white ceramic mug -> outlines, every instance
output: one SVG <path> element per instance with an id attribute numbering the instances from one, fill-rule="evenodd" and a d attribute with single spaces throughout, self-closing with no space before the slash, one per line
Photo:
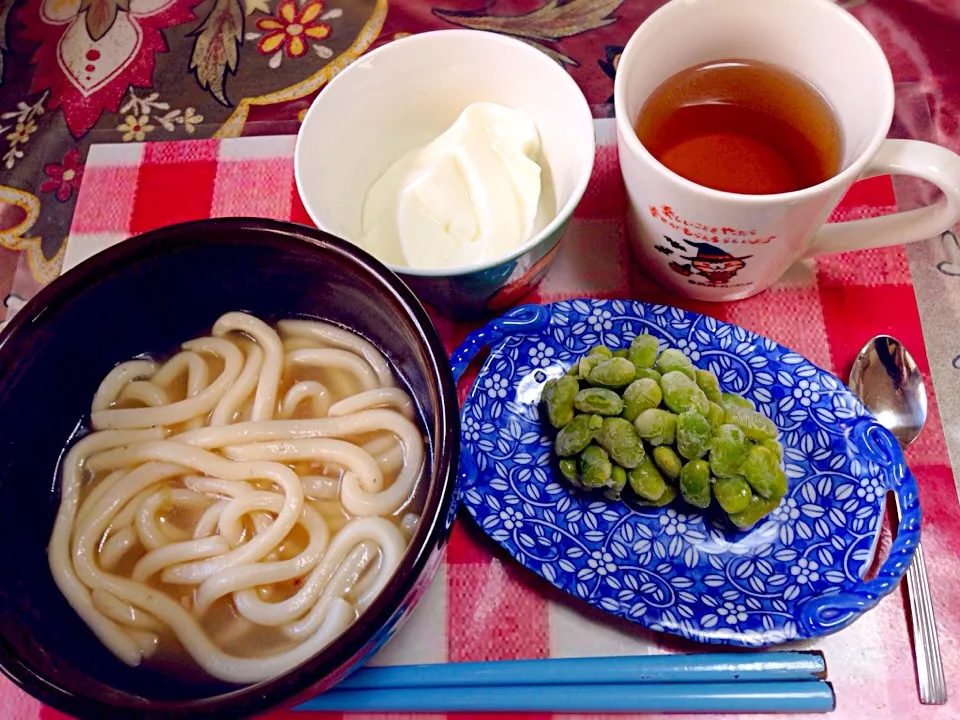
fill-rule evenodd
<path id="1" fill-rule="evenodd" d="M 620 164 L 628 195 L 631 239 L 645 271 L 672 291 L 701 300 L 720 301 L 745 298 L 769 287 L 797 260 L 820 254 L 913 242 L 939 234 L 960 220 L 960 155 L 926 142 L 885 139 L 893 117 L 894 89 L 890 67 L 877 41 L 854 17 L 828 0 L 672 0 L 650 16 L 634 33 L 620 56 L 614 94 Z M 844 155 L 840 172 L 824 182 L 802 190 L 770 195 L 749 195 L 724 192 L 697 185 L 666 168 L 643 147 L 632 128 L 640 109 L 652 91 L 672 74 L 704 62 L 732 58 L 760 60 L 794 71 L 821 91 L 834 109 L 843 137 Z M 938 186 L 944 197 L 928 207 L 881 217 L 824 225 L 831 211 L 854 180 L 884 174 L 916 175 Z"/>

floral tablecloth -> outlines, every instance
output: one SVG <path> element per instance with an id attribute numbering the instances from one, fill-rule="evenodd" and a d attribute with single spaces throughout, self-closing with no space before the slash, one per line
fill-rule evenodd
<path id="1" fill-rule="evenodd" d="M 599 117 L 606 117 L 618 55 L 631 31 L 659 4 L 658 0 L 496 0 L 492 3 L 446 0 L 229 0 L 0 0 L 0 319 L 15 311 L 45 283 L 86 254 L 141 230 L 192 217 L 251 214 L 307 221 L 292 186 L 291 137 L 270 137 L 186 143 L 142 144 L 147 141 L 294 133 L 303 110 L 334 73 L 366 49 L 412 31 L 460 26 L 518 35 L 551 55 L 576 77 Z M 938 388 L 929 425 L 907 456 L 921 485 L 927 551 L 949 685 L 960 667 L 960 511 L 946 446 L 960 449 L 960 342 L 955 340 L 960 311 L 960 243 L 948 232 L 943 238 L 907 248 L 831 257 L 794 268 L 775 289 L 754 299 L 730 305 L 686 305 L 771 336 L 842 377 L 866 336 L 891 331 L 907 343 Z M 457 523 L 446 563 L 407 628 L 376 660 L 390 663 L 571 655 L 663 652 L 688 648 L 610 621 L 569 602 L 506 560 L 468 522 Z M 955 0 L 855 0 L 844 3 L 879 37 L 899 83 L 894 135 L 929 139 L 960 151 L 960 73 L 956 73 L 960 6 Z M 838 714 L 843 717 L 959 718 L 955 700 L 945 708 L 921 707 L 917 701 L 902 597 L 895 593 L 853 627 L 813 645 L 825 650 L 838 694 Z M 677 303 L 632 270 L 622 236 L 623 195 L 608 124 L 599 123 L 601 146 L 594 178 L 556 264 L 531 300 L 621 296 Z M 879 181 L 863 184 L 847 197 L 845 217 L 874 214 L 926 200 L 923 187 Z M 0 717 L 12 720 L 61 717 L 0 680 Z M 451 349 L 469 328 L 437 321 Z"/>

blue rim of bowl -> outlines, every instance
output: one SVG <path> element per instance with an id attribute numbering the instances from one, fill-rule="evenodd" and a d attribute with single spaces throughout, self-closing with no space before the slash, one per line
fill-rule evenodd
<path id="1" fill-rule="evenodd" d="M 202 715 L 210 720 L 259 714 L 278 707 L 292 705 L 330 687 L 378 646 L 382 627 L 393 627 L 409 596 L 428 579 L 421 574 L 436 570 L 435 556 L 447 543 L 453 517 L 460 443 L 458 395 L 444 347 L 434 325 L 418 299 L 397 275 L 362 249 L 323 231 L 297 224 L 259 218 L 223 218 L 170 225 L 140 234 L 94 255 L 40 290 L 0 333 L 0 373 L 9 372 L 11 358 L 5 358 L 8 340 L 23 326 L 39 320 L 51 306 L 64 306 L 87 286 L 139 262 L 199 244 L 250 244 L 254 234 L 260 244 L 301 251 L 306 247 L 336 254 L 378 280 L 386 299 L 410 319 L 426 351 L 430 382 L 438 387 L 432 430 L 437 462 L 431 467 L 437 486 L 427 498 L 418 531 L 393 578 L 363 615 L 330 645 L 302 665 L 273 679 L 209 698 L 169 702 L 150 699 L 144 706 L 109 704 L 93 698 L 78 696 L 60 687 L 24 662 L 7 640 L 0 635 L 0 671 L 24 691 L 56 709 L 82 717 L 167 720 Z"/>

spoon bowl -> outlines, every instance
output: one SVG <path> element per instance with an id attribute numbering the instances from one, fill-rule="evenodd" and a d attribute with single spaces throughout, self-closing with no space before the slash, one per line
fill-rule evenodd
<path id="1" fill-rule="evenodd" d="M 914 359 L 899 341 L 889 335 L 878 335 L 866 343 L 855 359 L 850 373 L 849 386 L 882 425 L 890 430 L 904 449 L 913 442 L 919 434 L 927 418 L 927 395 L 922 375 Z"/>

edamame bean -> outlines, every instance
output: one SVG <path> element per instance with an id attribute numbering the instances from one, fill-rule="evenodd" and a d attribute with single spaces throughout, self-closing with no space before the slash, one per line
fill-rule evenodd
<path id="1" fill-rule="evenodd" d="M 703 390 L 709 401 L 716 403 L 720 403 L 722 396 L 718 379 L 711 371 L 697 368 L 695 371 L 696 381 L 697 385 Z"/>
<path id="2" fill-rule="evenodd" d="M 779 463 L 783 458 L 783 446 L 776 440 L 767 439 L 759 441 L 758 445 L 765 447 L 773 453 Z"/>
<path id="3" fill-rule="evenodd" d="M 637 504 L 642 506 L 661 507 L 665 506 L 672 502 L 676 497 L 677 492 L 673 485 L 669 484 L 666 484 L 663 492 L 659 499 L 655 501 L 649 501 L 642 498 L 638 497 Z"/>
<path id="4" fill-rule="evenodd" d="M 682 497 L 690 504 L 696 507 L 703 508 L 709 507 L 711 499 L 711 493 L 710 472 L 708 462 L 701 460 L 692 460 L 683 466 L 679 478 L 679 487 Z"/>
<path id="5" fill-rule="evenodd" d="M 587 388 L 576 393 L 573 404 L 578 411 L 608 416 L 615 416 L 620 414 L 624 407 L 624 402 L 616 392 L 602 388 Z"/>
<path id="6" fill-rule="evenodd" d="M 713 494 L 722 509 L 729 514 L 741 512 L 747 508 L 753 496 L 749 486 L 741 475 L 728 478 L 716 478 L 713 483 Z"/>
<path id="7" fill-rule="evenodd" d="M 747 454 L 741 466 L 740 471 L 752 488 L 754 492 L 764 498 L 781 498 L 786 491 L 786 478 L 775 455 L 767 448 L 760 445 L 753 445 Z"/>
<path id="8" fill-rule="evenodd" d="M 702 415 L 706 415 L 709 409 L 709 402 L 703 391 L 688 377 L 684 373 L 677 371 L 671 371 L 663 375 L 660 382 L 663 395 L 663 402 L 673 413 L 680 413 L 685 411 L 694 410 Z"/>
<path id="9" fill-rule="evenodd" d="M 642 439 L 655 446 L 672 444 L 675 439 L 677 416 L 665 410 L 654 408 L 642 411 L 634 421 L 635 428 Z"/>
<path id="10" fill-rule="evenodd" d="M 662 376 L 659 372 L 651 368 L 644 368 L 636 368 L 636 375 L 638 379 L 647 378 L 654 380 L 659 384 Z"/>
<path id="11" fill-rule="evenodd" d="M 574 456 L 579 453 L 590 444 L 595 434 L 602 426 L 603 418 L 598 415 L 581 414 L 574 417 L 571 421 L 561 428 L 557 434 L 554 445 L 555 452 L 561 458 Z"/>
<path id="12" fill-rule="evenodd" d="M 663 495 L 667 485 L 659 471 L 649 456 L 645 456 L 639 465 L 628 471 L 628 481 L 632 490 L 643 500 L 656 501 Z"/>
<path id="13" fill-rule="evenodd" d="M 574 413 L 574 399 L 579 389 L 579 384 L 576 378 L 568 375 L 564 375 L 547 381 L 544 385 L 542 392 L 541 399 L 546 411 L 547 419 L 554 428 L 561 428 L 573 419 Z"/>
<path id="14" fill-rule="evenodd" d="M 636 377 L 635 367 L 629 360 L 622 358 L 607 358 L 592 367 L 589 372 L 587 379 L 590 384 L 609 388 L 623 388 L 630 384 Z"/>
<path id="15" fill-rule="evenodd" d="M 592 355 L 586 355 L 580 358 L 578 366 L 578 375 L 581 380 L 587 380 L 590 372 L 595 366 L 607 359 L 606 357 L 600 354 L 596 354 Z"/>
<path id="16" fill-rule="evenodd" d="M 577 467 L 577 461 L 573 458 L 564 458 L 559 460 L 559 469 L 562 476 L 568 481 L 578 487 L 582 487 L 578 476 Z"/>
<path id="17" fill-rule="evenodd" d="M 610 482 L 607 489 L 604 494 L 607 499 L 614 500 L 619 500 L 623 490 L 627 482 L 627 471 L 621 466 L 614 464 L 612 469 Z"/>
<path id="18" fill-rule="evenodd" d="M 747 529 L 751 527 L 777 507 L 780 502 L 780 498 L 772 498 L 768 499 L 753 495 L 745 509 L 738 513 L 734 513 L 730 515 L 731 522 L 740 529 Z"/>
<path id="19" fill-rule="evenodd" d="M 724 406 L 730 404 L 751 410 L 755 410 L 754 404 L 748 399 L 742 396 L 732 393 L 721 393 L 721 400 L 720 404 Z"/>
<path id="20" fill-rule="evenodd" d="M 714 402 L 710 402 L 708 408 L 707 416 L 712 428 L 716 429 L 717 428 L 724 423 L 725 416 L 725 412 L 722 406 Z"/>
<path id="21" fill-rule="evenodd" d="M 645 455 L 645 452 L 642 441 L 634 425 L 625 419 L 617 417 L 608 417 L 603 420 L 602 427 L 596 432 L 595 437 L 596 442 L 609 453 L 610 457 L 618 464 L 627 469 L 631 469 L 639 465 Z"/>
<path id="22" fill-rule="evenodd" d="M 662 474 L 672 480 L 676 480 L 680 475 L 684 462 L 676 452 L 671 448 L 664 445 L 653 447 L 652 455 L 655 463 Z"/>
<path id="23" fill-rule="evenodd" d="M 590 348 L 587 352 L 587 355 L 601 355 L 609 358 L 613 357 L 613 353 L 606 345 L 600 344 Z"/>
<path id="24" fill-rule="evenodd" d="M 738 426 L 730 424 L 723 424 L 714 432 L 709 462 L 713 474 L 718 477 L 729 477 L 740 474 L 740 468 L 751 446 L 750 442 Z"/>
<path id="25" fill-rule="evenodd" d="M 727 404 L 725 408 L 725 422 L 736 425 L 741 428 L 747 438 L 756 441 L 767 439 L 775 439 L 777 432 L 775 424 L 763 414 L 737 405 Z"/>
<path id="26" fill-rule="evenodd" d="M 702 457 L 710 449 L 711 431 L 710 425 L 706 418 L 698 412 L 687 411 L 679 414 L 677 418 L 676 439 L 677 450 L 680 455 L 688 460 L 692 460 Z"/>
<path id="27" fill-rule="evenodd" d="M 658 345 L 658 341 L 655 337 L 645 333 L 636 336 L 631 342 L 628 356 L 632 363 L 638 368 L 653 368 L 657 358 Z"/>
<path id="28" fill-rule="evenodd" d="M 661 352 L 656 362 L 656 368 L 663 376 L 674 371 L 683 373 L 692 381 L 696 380 L 695 368 L 692 362 L 682 351 L 672 348 L 668 348 Z"/>
<path id="29" fill-rule="evenodd" d="M 643 410 L 658 407 L 662 399 L 662 390 L 657 382 L 648 378 L 642 378 L 632 382 L 625 390 L 623 394 L 623 403 L 622 416 L 632 423 Z"/>
<path id="30" fill-rule="evenodd" d="M 578 460 L 578 470 L 580 479 L 585 488 L 592 489 L 606 487 L 609 483 L 612 473 L 612 466 L 607 452 L 603 448 L 590 443 L 580 454 Z"/>

